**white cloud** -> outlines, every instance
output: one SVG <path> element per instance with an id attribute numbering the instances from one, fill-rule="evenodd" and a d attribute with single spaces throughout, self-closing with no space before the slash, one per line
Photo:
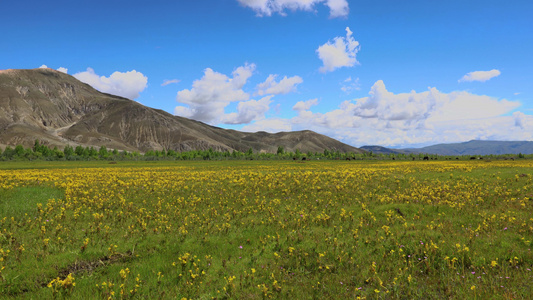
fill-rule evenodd
<path id="1" fill-rule="evenodd" d="M 527 115 L 519 111 L 513 113 L 512 117 L 514 118 L 514 126 L 519 128 L 524 131 L 533 132 L 533 116 L 529 115 Z"/>
<path id="2" fill-rule="evenodd" d="M 272 95 L 261 98 L 260 100 L 251 100 L 239 103 L 237 107 L 237 113 L 232 113 L 224 115 L 221 122 L 227 124 L 248 124 L 254 120 L 263 119 L 265 114 L 269 110 L 269 106 L 271 102 Z"/>
<path id="3" fill-rule="evenodd" d="M 298 115 L 292 119 L 293 124 L 299 124 L 302 129 L 308 126 L 316 127 L 320 131 L 326 130 L 326 131 L 349 128 L 352 129 L 360 127 L 363 120 L 363 118 L 355 115 L 353 111 L 354 104 L 348 101 L 344 101 L 339 107 L 339 109 L 334 110 L 324 113 L 314 113 L 308 109 L 304 109 L 311 103 L 305 103 L 305 105 L 296 105 L 292 108 L 298 111 Z M 371 123 L 368 120 L 367 123 Z"/>
<path id="4" fill-rule="evenodd" d="M 440 94 L 445 97 L 445 101 L 439 110 L 432 112 L 430 121 L 435 122 L 471 120 L 493 118 L 507 113 L 519 107 L 520 103 L 515 101 L 501 100 L 491 97 L 483 95 L 477 95 L 462 91 L 446 94 Z"/>
<path id="5" fill-rule="evenodd" d="M 348 1 L 346 0 L 330 0 L 326 2 L 326 4 L 330 9 L 330 17 L 334 18 L 335 17 L 344 17 L 348 15 L 349 13 L 349 8 Z"/>
<path id="6" fill-rule="evenodd" d="M 270 74 L 264 82 L 257 85 L 257 95 L 261 95 L 260 96 L 268 94 L 272 94 L 276 95 L 281 94 L 286 94 L 291 92 L 295 90 L 297 85 L 303 82 L 302 78 L 298 76 L 294 76 L 289 78 L 286 76 L 278 82 L 275 81 L 278 75 L 274 75 Z"/>
<path id="7" fill-rule="evenodd" d="M 442 100 L 439 96 L 437 89 L 430 89 L 430 91 L 422 93 L 417 93 L 413 91 L 411 93 L 395 94 L 387 91 L 383 81 L 379 80 L 374 84 L 369 92 L 370 96 L 356 100 L 356 104 L 352 106 L 354 115 L 364 118 L 375 118 L 379 120 L 390 121 L 409 121 L 407 122 L 417 121 L 428 118 L 430 112 L 435 110 Z"/>
<path id="8" fill-rule="evenodd" d="M 252 73 L 256 66 L 252 64 L 237 68 L 233 73 L 233 78 L 230 78 L 226 75 L 216 72 L 209 68 L 204 70 L 204 75 L 201 79 L 193 81 L 193 86 L 191 90 L 185 89 L 178 92 L 177 97 L 178 102 L 191 105 L 206 104 L 214 102 L 228 102 L 248 100 L 249 94 L 244 92 L 242 88 Z"/>
<path id="9" fill-rule="evenodd" d="M 178 91 L 176 101 L 187 106 L 180 105 L 175 108 L 174 114 L 211 124 L 247 124 L 264 119 L 265 115 L 270 109 L 271 99 L 276 95 L 288 93 L 295 90 L 297 85 L 304 81 L 298 76 L 288 77 L 286 76 L 279 81 L 276 81 L 277 75 L 271 75 L 263 82 L 256 86 L 256 95 L 266 96 L 258 100 L 250 100 L 250 94 L 246 92 L 243 88 L 255 70 L 255 64 L 247 64 L 236 69 L 232 72 L 232 77 L 216 72 L 209 68 L 204 70 L 204 74 L 202 78 L 194 81 L 191 89 L 186 89 Z M 225 109 L 233 102 L 238 102 L 236 108 L 235 112 L 226 113 Z"/>
<path id="10" fill-rule="evenodd" d="M 357 90 L 357 91 L 361 89 L 360 88 L 359 78 L 354 79 L 350 76 L 341 83 L 341 90 L 347 94 L 349 94 L 354 91 Z"/>
<path id="11" fill-rule="evenodd" d="M 281 15 L 286 15 L 285 11 L 286 9 L 294 11 L 298 10 L 313 11 L 316 3 L 324 3 L 330 10 L 330 17 L 334 18 L 337 17 L 346 17 L 349 12 L 348 0 L 236 0 L 242 5 L 251 8 L 256 12 L 258 16 L 270 16 L 274 13 L 277 13 Z"/>
<path id="12" fill-rule="evenodd" d="M 533 140 L 533 116 L 516 111 L 512 116 L 507 115 L 520 106 L 519 102 L 502 99 L 460 91 L 445 93 L 431 87 L 426 91 L 395 94 L 387 90 L 384 83 L 380 80 L 373 85 L 367 97 L 342 102 L 337 109 L 321 113 L 312 111 L 312 106 L 318 104 L 316 99 L 296 103 L 293 108 L 299 115 L 290 119 L 272 119 L 281 127 L 296 130 L 309 129 L 356 146 L 376 144 L 386 146 L 406 146 L 415 144 L 422 145 L 441 143 L 461 142 L 476 139 L 511 140 Z M 247 126 L 248 130 L 259 130 L 273 129 L 268 119 Z"/>
<path id="13" fill-rule="evenodd" d="M 369 97 L 358 99 L 352 108 L 354 115 L 364 118 L 374 118 L 383 121 L 402 121 L 405 125 L 420 126 L 420 121 L 431 123 L 466 120 L 472 120 L 496 117 L 509 112 L 518 107 L 521 103 L 504 100 L 499 100 L 489 96 L 477 95 L 462 91 L 447 94 L 439 91 L 435 88 L 430 88 L 425 92 L 417 93 L 413 91 L 406 93 L 395 94 L 387 91 L 383 81 L 379 80 L 372 86 Z"/>
<path id="14" fill-rule="evenodd" d="M 501 73 L 499 70 L 495 69 L 488 71 L 478 71 L 470 72 L 463 76 L 458 82 L 466 82 L 479 81 L 484 82 L 500 75 Z"/>
<path id="15" fill-rule="evenodd" d="M 68 73 L 68 69 L 63 67 L 61 67 L 56 70 L 58 71 L 66 74 Z M 40 66 L 39 69 L 46 69 L 50 68 L 46 65 L 44 64 Z"/>
<path id="16" fill-rule="evenodd" d="M 173 79 L 169 80 L 164 80 L 162 84 L 160 85 L 162 86 L 166 86 L 170 84 L 176 84 L 182 81 L 177 79 L 176 79 Z"/>
<path id="17" fill-rule="evenodd" d="M 131 99 L 139 98 L 140 94 L 147 86 L 148 78 L 141 73 L 134 70 L 126 72 L 115 72 L 108 77 L 97 75 L 92 68 L 87 68 L 87 71 L 74 74 L 73 76 L 79 80 L 90 85 L 99 91 Z"/>
<path id="18" fill-rule="evenodd" d="M 180 103 L 188 105 L 189 107 L 179 106 L 175 108 L 175 114 L 208 123 L 215 124 L 219 122 L 224 113 L 224 108 L 232 102 L 249 100 L 250 95 L 242 90 L 243 87 L 251 76 L 255 68 L 255 64 L 247 64 L 238 68 L 232 73 L 233 77 L 231 78 L 224 74 L 216 72 L 209 68 L 204 70 L 204 75 L 201 79 L 193 81 L 193 86 L 190 90 L 185 89 L 178 92 L 176 100 Z"/>
<path id="19" fill-rule="evenodd" d="M 295 104 L 292 109 L 299 112 L 308 110 L 313 106 L 318 104 L 318 100 L 317 98 L 306 101 L 300 101 Z"/>
<path id="20" fill-rule="evenodd" d="M 351 67 L 358 63 L 356 55 L 360 49 L 359 42 L 352 37 L 353 33 L 348 26 L 346 29 L 346 37 L 334 37 L 333 42 L 329 41 L 318 48 L 316 51 L 319 57 L 323 61 L 323 66 L 319 69 L 322 73 L 334 71 L 336 69 L 343 67 Z"/>

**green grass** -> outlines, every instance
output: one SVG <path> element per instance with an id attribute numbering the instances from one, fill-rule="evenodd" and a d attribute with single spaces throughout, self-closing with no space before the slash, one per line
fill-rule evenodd
<path id="1" fill-rule="evenodd" d="M 532 280 L 533 202 L 533 164 L 529 162 L 305 162 L 131 162 L 114 165 L 98 162 L 37 164 L 33 169 L 23 164 L 10 164 L 0 172 L 0 194 L 11 209 L 0 222 L 0 270 L 0 293 L 3 298 L 32 299 L 60 298 L 91 299 L 95 298 L 232 299 L 292 298 L 297 299 L 379 298 L 388 299 L 425 299 L 442 298 L 473 299 L 530 298 Z M 75 280 L 75 287 L 64 281 L 69 273 Z M 57 277 L 60 283 L 47 287 Z"/>
<path id="2" fill-rule="evenodd" d="M 45 186 L 29 186 L 27 187 L 20 187 L 8 190 L 0 189 L 0 219 L 6 217 L 10 218 L 12 217 L 19 218 L 27 214 L 31 214 L 35 213 L 37 204 L 40 203 L 46 203 L 50 199 L 60 199 L 64 197 L 63 191 L 58 189 Z"/>

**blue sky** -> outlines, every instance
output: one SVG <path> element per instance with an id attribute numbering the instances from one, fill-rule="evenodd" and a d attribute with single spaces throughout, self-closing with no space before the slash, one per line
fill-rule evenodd
<path id="1" fill-rule="evenodd" d="M 19 0 L 0 2 L 0 69 L 27 69 L 45 67 L 62 70 L 102 91 L 127 97 L 148 106 L 224 128 L 273 132 L 310 129 L 356 146 L 376 144 L 391 147 L 406 147 L 473 140 L 533 140 L 533 17 L 533 1 L 425 1 L 269 0 L 121 1 L 51 1 Z"/>

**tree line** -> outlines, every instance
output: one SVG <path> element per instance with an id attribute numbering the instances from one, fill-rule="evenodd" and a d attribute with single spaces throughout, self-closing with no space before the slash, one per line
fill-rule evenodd
<path id="1" fill-rule="evenodd" d="M 376 154 L 372 152 L 356 153 L 350 152 L 346 153 L 326 149 L 321 152 L 302 152 L 297 149 L 293 152 L 287 151 L 280 145 L 275 153 L 256 152 L 251 148 L 244 152 L 234 150 L 230 151 L 198 150 L 180 152 L 172 150 L 150 150 L 144 153 L 133 151 L 129 152 L 124 150 L 108 149 L 104 146 L 98 147 L 89 146 L 85 147 L 79 145 L 75 147 L 67 145 L 62 149 L 45 145 L 36 140 L 32 148 L 24 148 L 21 144 L 14 147 L 8 146 L 0 153 L 0 161 L 22 160 L 31 161 L 35 160 L 58 161 L 66 160 L 70 161 L 83 160 L 107 160 L 111 161 L 130 160 L 318 160 L 322 159 L 337 160 L 444 160 L 495 159 L 533 158 L 533 155 L 497 155 L 475 156 L 466 155 L 460 156 L 447 156 L 424 154 Z"/>

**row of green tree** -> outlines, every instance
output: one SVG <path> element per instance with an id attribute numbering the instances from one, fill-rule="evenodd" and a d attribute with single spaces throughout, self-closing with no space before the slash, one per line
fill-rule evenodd
<path id="1" fill-rule="evenodd" d="M 51 148 L 36 140 L 32 148 L 24 148 L 21 144 L 14 147 L 8 146 L 1 152 L 0 161 L 17 160 L 138 160 L 318 160 L 323 159 L 346 160 L 449 160 L 488 159 L 500 159 L 533 158 L 533 155 L 499 155 L 477 156 L 446 156 L 422 154 L 375 154 L 371 152 L 359 153 L 343 153 L 326 149 L 322 152 L 310 152 L 304 153 L 297 149 L 293 152 L 285 151 L 284 147 L 279 146 L 276 153 L 259 153 L 250 148 L 246 152 L 236 151 L 229 151 L 199 150 L 179 152 L 172 150 L 151 150 L 144 153 L 113 150 L 107 149 L 104 145 L 98 148 L 90 146 L 86 147 L 80 146 L 73 147 L 68 145 L 61 149 L 57 147 Z"/>

